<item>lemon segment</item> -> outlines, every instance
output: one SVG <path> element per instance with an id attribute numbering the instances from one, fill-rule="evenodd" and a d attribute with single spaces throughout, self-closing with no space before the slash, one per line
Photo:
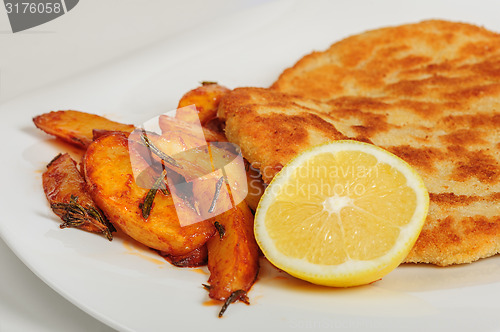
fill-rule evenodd
<path id="1" fill-rule="evenodd" d="M 425 221 L 428 212 L 429 196 L 421 178 L 407 163 L 387 151 L 370 144 L 353 141 L 338 141 L 315 147 L 297 156 L 278 173 L 267 188 L 258 206 L 255 217 L 255 237 L 264 254 L 272 264 L 294 276 L 318 284 L 341 287 L 360 285 L 376 281 L 398 266 L 406 256 L 415 242 Z"/>

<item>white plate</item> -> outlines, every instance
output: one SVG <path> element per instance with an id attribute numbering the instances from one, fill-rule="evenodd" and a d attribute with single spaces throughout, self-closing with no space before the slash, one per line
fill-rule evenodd
<path id="1" fill-rule="evenodd" d="M 465 331 L 500 330 L 498 296 L 500 292 L 500 257 L 485 259 L 473 264 L 448 268 L 408 265 L 401 266 L 380 281 L 370 285 L 351 289 L 337 289 L 314 286 L 279 273 L 264 262 L 258 281 L 249 293 L 252 305 L 232 304 L 223 319 L 217 319 L 218 306 L 206 305 L 208 298 L 201 285 L 207 281 L 206 269 L 176 269 L 150 251 L 120 238 L 109 243 L 98 236 L 72 229 L 59 230 L 59 222 L 49 209 L 41 187 L 41 173 L 48 161 L 65 146 L 36 130 L 31 121 L 32 117 L 50 110 L 71 108 L 106 115 L 116 120 L 138 124 L 161 113 L 174 109 L 180 96 L 203 80 L 214 80 L 230 87 L 254 85 L 267 87 L 281 71 L 310 51 L 324 49 L 336 40 L 368 29 L 432 18 L 444 18 L 475 23 L 500 32 L 500 4 L 494 1 L 471 2 L 467 1 L 441 2 L 435 0 L 413 2 L 391 1 L 283 2 L 273 3 L 205 26 L 203 30 L 183 35 L 101 70 L 2 105 L 1 139 L 3 152 L 0 232 L 3 239 L 29 268 L 54 289 L 79 307 L 114 328 L 126 331 L 192 330 L 196 329 L 254 331 L 259 328 L 308 330 L 317 329 L 400 331 L 444 330 Z"/>

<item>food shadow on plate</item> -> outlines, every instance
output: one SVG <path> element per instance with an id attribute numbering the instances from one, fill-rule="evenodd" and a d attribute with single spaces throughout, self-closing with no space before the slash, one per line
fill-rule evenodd
<path id="1" fill-rule="evenodd" d="M 431 304 L 424 300 L 407 292 L 388 289 L 379 286 L 380 280 L 368 285 L 346 288 L 340 288 L 317 285 L 298 279 L 272 266 L 266 259 L 261 258 L 261 268 L 258 280 L 249 294 L 251 299 L 255 299 L 254 303 L 266 302 L 266 307 L 272 303 L 278 305 L 285 303 L 306 312 L 311 310 L 317 312 L 319 307 L 322 312 L 333 314 L 349 314 L 353 312 L 358 312 L 368 316 L 400 317 L 404 316 L 427 315 L 435 313 L 435 310 Z"/>
<path id="2" fill-rule="evenodd" d="M 401 265 L 395 270 L 384 278 L 381 283 L 382 288 L 398 291 L 418 292 L 469 287 L 497 283 L 500 281 L 500 256 L 496 255 L 488 258 L 484 258 L 469 264 L 461 264 L 443 267 L 427 264 L 414 264 L 410 263 Z"/>
<path id="3" fill-rule="evenodd" d="M 25 147 L 22 151 L 22 158 L 33 166 L 36 172 L 43 172 L 46 170 L 46 166 L 58 153 L 68 153 L 73 159 L 79 163 L 84 155 L 84 151 L 68 143 L 67 143 L 43 133 L 38 128 L 23 128 L 22 131 L 27 133 L 37 139 L 35 143 Z"/>

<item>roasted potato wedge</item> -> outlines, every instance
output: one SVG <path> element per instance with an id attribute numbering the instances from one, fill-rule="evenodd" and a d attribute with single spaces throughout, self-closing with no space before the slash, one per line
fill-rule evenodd
<path id="1" fill-rule="evenodd" d="M 159 125 L 163 133 L 167 132 L 176 131 L 180 132 L 184 135 L 187 134 L 198 137 L 202 138 L 208 142 L 227 142 L 226 137 L 222 134 L 213 130 L 209 129 L 205 127 L 201 127 L 196 123 L 187 122 L 176 118 L 165 115 L 161 115 L 159 118 Z"/>
<path id="2" fill-rule="evenodd" d="M 61 228 L 72 227 L 78 228 L 86 231 L 103 234 L 107 239 L 112 240 L 112 232 L 114 229 L 106 220 L 92 199 L 88 191 L 84 180 L 78 169 L 75 161 L 67 154 L 58 154 L 47 166 L 47 170 L 42 174 L 43 189 L 52 209 L 62 220 Z"/>
<path id="3" fill-rule="evenodd" d="M 127 136 L 116 134 L 111 134 L 99 138 L 89 145 L 83 160 L 85 178 L 89 187 L 90 192 L 94 200 L 111 222 L 137 241 L 149 247 L 175 256 L 184 255 L 204 245 L 215 232 L 214 225 L 208 220 L 181 227 L 176 212 L 172 195 L 165 195 L 159 191 L 155 198 L 148 219 L 144 219 L 140 205 L 150 190 L 139 187 L 135 182 L 131 164 Z"/>
<path id="4" fill-rule="evenodd" d="M 224 137 L 224 141 L 227 141 L 224 130 L 225 126 L 224 122 L 218 118 L 213 118 L 213 119 L 209 121 L 203 125 L 203 128 L 210 130 L 211 132 Z"/>
<path id="5" fill-rule="evenodd" d="M 47 133 L 55 136 L 63 140 L 80 148 L 84 149 L 93 141 L 93 129 L 115 131 L 130 132 L 136 128 L 132 125 L 124 124 L 112 121 L 98 115 L 72 110 L 66 110 L 62 111 L 54 111 L 37 116 L 33 118 L 35 126 Z"/>
<path id="6" fill-rule="evenodd" d="M 213 219 L 218 224 L 219 232 L 207 242 L 208 254 L 208 267 L 210 272 L 209 283 L 209 297 L 218 300 L 227 300 L 230 295 L 237 291 L 242 291 L 247 292 L 253 284 L 256 279 L 259 268 L 259 249 L 254 237 L 253 228 L 253 215 L 244 201 L 234 208 Z"/>
<path id="7" fill-rule="evenodd" d="M 177 166 L 170 162 L 165 163 L 166 167 L 182 175 L 187 181 L 192 183 L 194 195 L 198 201 L 210 201 L 214 194 L 214 190 L 218 181 L 223 177 L 225 183 L 230 185 L 226 192 L 231 192 L 233 201 L 237 204 L 245 199 L 248 190 L 243 158 L 231 151 L 232 145 L 223 143 L 209 143 L 208 147 L 204 144 L 204 140 L 198 138 L 187 134 L 181 135 L 177 132 L 173 131 L 164 132 L 161 136 L 149 132 L 147 136 L 150 146 L 162 152 L 170 158 L 174 159 Z M 139 131 L 135 131 L 130 135 L 130 139 L 134 142 L 139 142 L 143 136 Z M 158 154 L 154 154 L 153 158 L 160 162 Z M 220 211 L 225 209 L 218 207 L 216 208 Z M 205 216 L 209 218 L 215 214 Z"/>
<path id="8" fill-rule="evenodd" d="M 204 83 L 203 85 L 187 92 L 180 100 L 178 106 L 178 110 L 176 114 L 176 118 L 188 122 L 197 122 L 199 117 L 200 124 L 204 126 L 207 122 L 216 117 L 217 113 L 217 110 L 221 97 L 231 90 L 216 83 Z M 183 112 L 182 108 L 194 104 L 198 112 L 197 115 L 190 112 Z"/>
<path id="9" fill-rule="evenodd" d="M 158 253 L 173 265 L 179 267 L 196 267 L 203 266 L 207 264 L 208 256 L 208 251 L 206 245 L 202 246 L 189 253 L 184 255 L 176 256 L 170 255 L 163 252 Z"/>
<path id="10" fill-rule="evenodd" d="M 129 135 L 131 131 L 121 131 L 115 130 L 97 129 L 93 129 L 92 132 L 92 140 L 96 140 L 98 138 L 102 136 L 113 134 L 119 134 L 127 136 Z"/>
<path id="11" fill-rule="evenodd" d="M 200 138 L 202 134 L 199 127 L 197 128 L 195 124 L 190 123 L 165 115 L 161 115 L 159 118 L 159 124 L 163 134 L 162 134 L 169 144 L 173 144 L 174 139 L 172 133 L 176 134 L 175 138 L 179 137 L 184 139 L 184 145 L 188 146 L 186 140 L 191 137 L 196 138 L 194 143 L 193 141 L 192 146 L 203 145 L 203 139 Z M 248 163 L 245 164 L 248 192 L 245 199 L 252 210 L 256 209 L 262 195 L 264 193 L 265 187 L 258 169 L 254 168 Z M 226 138 L 222 135 L 214 131 L 204 128 L 203 131 L 206 141 L 211 142 L 227 142 Z M 228 154 L 215 146 L 212 147 L 213 157 L 222 156 Z M 152 139 L 160 146 L 165 145 L 160 138 L 156 138 L 153 134 Z M 198 163 L 202 162 L 203 158 L 197 159 Z M 207 135 L 207 132 L 212 133 Z"/>

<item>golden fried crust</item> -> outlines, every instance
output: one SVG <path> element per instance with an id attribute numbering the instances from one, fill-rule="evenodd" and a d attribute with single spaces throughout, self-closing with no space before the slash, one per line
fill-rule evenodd
<path id="1" fill-rule="evenodd" d="M 264 181 L 268 183 L 294 155 L 311 146 L 332 140 L 345 139 L 344 135 L 335 129 L 334 125 L 322 119 L 321 113 L 317 114 L 313 110 L 295 103 L 289 96 L 283 94 L 271 92 L 266 89 L 250 88 L 240 88 L 232 91 L 227 97 L 222 99 L 219 109 L 218 116 L 226 121 L 226 136 L 228 140 L 240 146 L 246 159 L 250 161 L 254 167 L 260 169 Z"/>
<path id="2" fill-rule="evenodd" d="M 498 34 L 467 24 L 440 21 L 427 21 L 421 23 L 372 31 L 348 38 L 333 45 L 326 52 L 316 52 L 303 58 L 293 67 L 285 71 L 271 89 L 246 88 L 236 89 L 224 98 L 219 107 L 219 116 L 226 120 L 226 134 L 229 140 L 240 145 L 244 156 L 261 170 L 267 183 L 290 159 L 311 146 L 336 139 L 354 139 L 372 143 L 388 150 L 410 163 L 422 176 L 430 193 L 431 201 L 429 216 L 421 234 L 406 261 L 431 263 L 441 265 L 469 262 L 498 253 L 500 248 L 500 38 Z"/>
<path id="3" fill-rule="evenodd" d="M 324 52 L 314 52 L 304 57 L 292 67 L 285 70 L 272 87 L 276 90 L 320 100 L 329 100 L 343 96 L 362 96 L 378 98 L 394 97 L 398 99 L 406 98 L 412 100 L 447 100 L 460 102 L 454 98 L 474 98 L 486 93 L 497 94 L 500 90 L 498 83 L 500 72 L 498 57 L 500 53 L 500 35 L 482 28 L 462 23 L 434 20 L 419 23 L 379 29 L 352 36 L 336 43 Z"/>

